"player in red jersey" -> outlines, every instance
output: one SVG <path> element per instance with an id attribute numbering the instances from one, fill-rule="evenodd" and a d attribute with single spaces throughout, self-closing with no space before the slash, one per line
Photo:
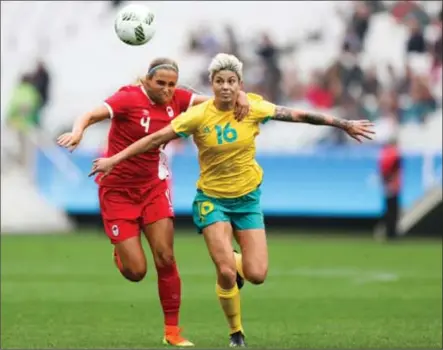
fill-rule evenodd
<path id="1" fill-rule="evenodd" d="M 179 326 L 179 310 L 181 302 L 181 282 L 175 261 L 173 249 L 173 220 L 174 214 L 167 182 L 169 173 L 162 147 L 120 163 L 111 176 L 96 178 L 99 188 L 99 200 L 105 231 L 114 246 L 114 260 L 122 275 L 128 280 L 137 282 L 143 279 L 147 271 L 146 257 L 141 242 L 140 230 L 144 233 L 149 243 L 153 256 L 158 276 L 158 291 L 164 315 L 165 327 L 164 343 L 181 347 L 194 345 L 182 336 Z M 189 107 L 206 101 L 209 97 L 197 95 L 176 87 L 178 79 L 178 66 L 173 60 L 160 58 L 153 61 L 145 78 L 141 80 L 140 84 L 125 86 L 107 99 L 103 105 L 83 115 L 75 122 L 72 132 L 61 135 L 57 141 L 59 145 L 72 151 L 79 145 L 86 127 L 111 117 L 111 126 L 108 137 L 107 156 L 109 157 L 121 151 L 142 137 L 160 130 Z M 249 106 L 245 94 L 241 94 L 236 115 L 241 118 L 248 114 Z"/>

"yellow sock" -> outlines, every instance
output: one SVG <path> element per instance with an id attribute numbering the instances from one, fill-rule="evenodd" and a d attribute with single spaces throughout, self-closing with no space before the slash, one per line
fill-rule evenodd
<path id="1" fill-rule="evenodd" d="M 240 331 L 244 332 L 241 322 L 240 293 L 236 284 L 232 289 L 228 290 L 222 289 L 217 283 L 216 288 L 216 292 L 230 328 L 230 334 Z"/>
<path id="2" fill-rule="evenodd" d="M 242 278 L 244 278 L 243 268 L 242 263 L 242 255 L 238 253 L 234 252 L 234 254 L 236 265 L 237 272 L 239 273 Z"/>

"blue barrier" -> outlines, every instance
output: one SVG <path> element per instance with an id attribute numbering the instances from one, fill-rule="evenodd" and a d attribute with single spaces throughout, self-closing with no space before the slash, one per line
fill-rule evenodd
<path id="1" fill-rule="evenodd" d="M 347 148 L 319 148 L 302 153 L 281 155 L 271 154 L 258 155 L 257 160 L 264 169 L 265 177 L 262 187 L 263 192 L 262 205 L 265 214 L 278 215 L 327 216 L 348 217 L 372 217 L 380 215 L 383 208 L 381 184 L 378 177 L 377 164 L 378 150 L 374 148 L 357 147 Z M 89 152 L 77 152 L 71 155 L 73 161 L 85 175 L 79 184 L 74 184 L 55 168 L 51 162 L 40 152 L 37 156 L 37 184 L 40 191 L 51 203 L 73 213 L 99 213 L 96 185 L 92 179 L 87 177 L 92 161 L 98 154 Z M 188 151 L 184 154 L 175 155 L 172 161 L 173 183 L 173 203 L 177 214 L 189 214 L 195 191 L 195 183 L 198 177 L 198 163 L 194 151 Z M 411 206 L 425 191 L 422 171 L 424 159 L 422 155 L 404 154 L 404 184 L 400 202 L 404 208 Z M 442 158 L 441 154 L 433 157 L 433 170 L 441 179 Z"/>

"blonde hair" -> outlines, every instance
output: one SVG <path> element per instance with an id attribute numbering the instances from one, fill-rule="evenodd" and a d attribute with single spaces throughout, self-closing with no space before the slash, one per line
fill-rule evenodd
<path id="1" fill-rule="evenodd" d="M 224 53 L 218 53 L 212 60 L 210 64 L 208 69 L 209 73 L 209 78 L 211 82 L 217 73 L 223 70 L 229 70 L 235 73 L 238 77 L 241 82 L 243 79 L 243 74 L 242 67 L 243 69 L 243 64 L 236 56 Z"/>
<path id="2" fill-rule="evenodd" d="M 152 61 L 149 67 L 148 72 L 146 76 L 147 78 L 151 78 L 155 73 L 158 69 L 166 69 L 175 71 L 178 75 L 179 71 L 178 64 L 173 60 L 169 58 L 157 58 Z"/>
<path id="3" fill-rule="evenodd" d="M 179 71 L 178 64 L 174 60 L 167 58 L 155 58 L 151 63 L 145 76 L 143 77 L 140 76 L 135 79 L 131 85 L 142 85 L 146 78 L 152 78 L 152 77 L 158 69 L 166 69 L 175 71 L 178 75 Z"/>
<path id="4" fill-rule="evenodd" d="M 141 85 L 143 82 L 144 78 L 142 77 L 137 77 L 132 83 L 131 85 Z"/>

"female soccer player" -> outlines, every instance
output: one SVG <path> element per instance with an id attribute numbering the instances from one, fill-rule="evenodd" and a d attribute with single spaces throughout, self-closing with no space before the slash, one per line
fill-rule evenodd
<path id="1" fill-rule="evenodd" d="M 165 329 L 164 343 L 176 346 L 193 346 L 191 342 L 181 336 L 179 325 L 179 310 L 181 302 L 181 282 L 174 258 L 173 245 L 173 212 L 167 180 L 169 174 L 161 144 L 147 152 L 120 164 L 110 177 L 96 177 L 99 185 L 99 200 L 105 231 L 114 246 L 114 260 L 122 275 L 128 280 L 137 282 L 143 279 L 147 270 L 146 257 L 141 243 L 140 230 L 144 233 L 150 245 L 158 275 L 158 291 L 164 315 Z M 113 156 L 134 142 L 148 134 L 154 133 L 166 126 L 178 115 L 187 110 L 189 106 L 197 105 L 209 99 L 209 97 L 195 95 L 185 90 L 176 88 L 179 70 L 177 64 L 169 59 L 156 59 L 151 64 L 145 78 L 137 85 L 125 86 L 106 100 L 103 105 L 83 115 L 75 122 L 72 132 L 61 135 L 58 139 L 58 144 L 73 151 L 79 144 L 87 127 L 100 121 L 111 118 L 111 126 L 108 138 L 107 156 Z M 248 114 L 249 102 L 243 92 L 238 98 L 240 102 L 237 115 L 240 119 Z"/>
<path id="2" fill-rule="evenodd" d="M 245 346 L 244 336 L 240 312 L 240 297 L 236 279 L 237 271 L 252 284 L 262 284 L 267 276 L 268 264 L 268 256 L 264 220 L 260 205 L 260 186 L 264 173 L 255 160 L 255 138 L 259 132 L 259 124 L 271 119 L 279 121 L 308 123 L 318 125 L 330 125 L 341 129 L 360 142 L 362 137 L 371 139 L 372 125 L 368 120 L 349 121 L 325 115 L 304 112 L 274 105 L 256 95 L 248 94 L 250 112 L 242 122 L 236 121 L 233 114 L 234 105 L 242 86 L 242 63 L 234 56 L 219 53 L 212 61 L 209 67 L 210 79 L 215 98 L 190 109 L 176 118 L 172 123 L 161 130 L 141 139 L 122 151 L 108 158 L 94 160 L 91 175 L 100 172 L 112 177 L 112 168 L 132 157 L 157 148 L 162 144 L 180 136 L 192 135 L 199 152 L 200 176 L 197 185 L 197 191 L 193 205 L 193 215 L 196 226 L 203 233 L 209 253 L 216 267 L 217 278 L 216 291 L 230 327 L 230 347 Z M 242 253 L 239 259 L 233 252 L 232 239 L 233 231 Z"/>

